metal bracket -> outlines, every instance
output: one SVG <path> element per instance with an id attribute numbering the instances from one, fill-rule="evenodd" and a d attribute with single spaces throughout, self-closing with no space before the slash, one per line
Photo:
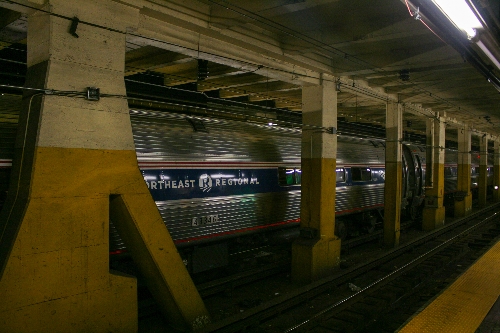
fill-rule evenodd
<path id="1" fill-rule="evenodd" d="M 79 38 L 79 36 L 76 32 L 79 23 L 79 19 L 76 17 L 75 16 L 72 20 L 71 27 L 70 25 L 69 33 L 76 38 Z"/>
<path id="2" fill-rule="evenodd" d="M 100 97 L 100 89 L 95 87 L 87 87 L 86 95 L 86 99 L 88 100 L 95 101 L 99 101 Z"/>
<path id="3" fill-rule="evenodd" d="M 337 134 L 337 129 L 334 127 L 329 127 L 327 128 L 326 129 L 326 133 L 331 134 Z"/>

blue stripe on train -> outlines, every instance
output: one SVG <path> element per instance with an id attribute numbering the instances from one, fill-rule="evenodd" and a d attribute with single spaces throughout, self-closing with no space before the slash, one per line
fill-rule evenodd
<path id="1" fill-rule="evenodd" d="M 163 169 L 143 170 L 142 173 L 155 202 L 157 201 L 211 197 L 237 195 L 257 193 L 286 191 L 290 188 L 278 186 L 278 176 L 276 167 L 270 169 Z"/>
<path id="2" fill-rule="evenodd" d="M 152 169 L 142 170 L 142 174 L 155 201 L 160 201 L 184 199 L 212 197 L 273 192 L 280 192 L 300 189 L 300 185 L 290 186 L 280 186 L 278 182 L 278 172 L 277 168 L 270 168 L 268 169 Z M 383 168 L 372 168 L 372 181 L 352 182 L 350 168 L 345 168 L 346 174 L 346 181 L 341 183 L 337 183 L 337 186 L 345 186 L 375 184 L 383 183 Z"/>

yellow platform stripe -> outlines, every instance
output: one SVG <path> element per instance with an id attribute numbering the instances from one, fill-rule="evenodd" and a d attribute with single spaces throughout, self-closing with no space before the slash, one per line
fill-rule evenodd
<path id="1" fill-rule="evenodd" d="M 398 332 L 403 333 L 416 332 L 465 333 L 473 333 L 480 325 L 497 299 L 500 294 L 500 241 L 495 246 L 490 249 L 486 254 L 479 259 L 448 288 L 421 312 L 417 315 L 404 327 Z"/>

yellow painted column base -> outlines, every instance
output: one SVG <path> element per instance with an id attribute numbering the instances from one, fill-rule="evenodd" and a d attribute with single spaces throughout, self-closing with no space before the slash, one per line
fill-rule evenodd
<path id="1" fill-rule="evenodd" d="M 396 248 L 399 244 L 400 236 L 400 231 L 399 229 L 393 230 L 390 229 L 391 227 L 388 228 L 384 226 L 384 248 L 388 249 L 392 248 Z"/>
<path id="2" fill-rule="evenodd" d="M 328 276 L 332 274 L 334 270 L 340 263 L 341 240 L 337 238 L 321 239 L 301 239 L 295 241 L 292 245 L 292 277 L 294 283 L 302 284 L 306 284 Z"/>
<path id="3" fill-rule="evenodd" d="M 134 333 L 138 331 L 137 308 L 137 293 L 135 277 L 121 276 L 119 272 L 111 272 L 106 278 L 107 286 L 87 292 L 50 300 L 43 302 L 0 311 L 0 332 L 7 333 L 80 332 L 113 332 Z M 25 270 L 22 274 L 29 274 Z M 18 293 L 23 292 L 15 288 Z"/>
<path id="4" fill-rule="evenodd" d="M 106 332 L 138 332 L 136 279 L 119 275 L 109 270 L 109 219 L 111 215 L 128 248 L 153 294 L 171 325 L 189 332 L 202 327 L 211 319 L 181 259 L 137 166 L 135 150 L 100 150 L 94 149 L 39 147 L 33 153 L 35 162 L 29 175 L 27 185 L 21 181 L 19 187 L 23 191 L 17 200 L 19 207 L 13 205 L 12 199 L 0 215 L 0 223 L 12 228 L 19 226 L 0 281 L 0 332 L 5 333 Z"/>
<path id="5" fill-rule="evenodd" d="M 137 332 L 138 327 L 137 308 L 137 283 L 135 278 L 109 270 L 108 219 L 109 197 L 97 194 L 93 196 L 67 197 L 37 197 L 26 200 L 24 213 L 13 214 L 13 218 L 22 219 L 22 223 L 14 246 L 0 281 L 0 332 L 6 333 L 105 332 Z"/>
<path id="6" fill-rule="evenodd" d="M 394 162 L 386 161 L 386 179 L 390 179 L 393 181 L 386 181 L 384 192 L 384 221 L 383 225 L 384 239 L 384 246 L 387 248 L 393 248 L 398 246 L 400 238 L 401 202 L 402 176 L 402 165 L 400 161 Z"/>
<path id="7" fill-rule="evenodd" d="M 493 202 L 500 202 L 500 189 L 494 189 L 493 192 Z"/>
<path id="8" fill-rule="evenodd" d="M 486 189 L 485 191 L 481 191 L 479 194 L 478 201 L 478 207 L 482 208 L 486 207 L 488 200 L 487 201 L 487 196 Z"/>
<path id="9" fill-rule="evenodd" d="M 464 217 L 470 214 L 472 210 L 472 194 L 470 193 L 461 201 L 455 201 L 454 206 L 455 206 L 454 211 L 454 216 L 457 217 Z"/>
<path id="10" fill-rule="evenodd" d="M 422 225 L 422 230 L 429 231 L 434 230 L 444 225 L 445 219 L 445 207 L 432 207 L 424 208 L 423 212 Z"/>
<path id="11" fill-rule="evenodd" d="M 200 296 L 183 263 L 159 213 L 155 204 L 148 193 L 144 194 L 128 194 L 112 196 L 110 204 L 110 215 L 116 228 L 127 245 L 134 261 L 144 276 L 146 285 L 154 296 L 160 309 L 169 315 L 170 325 L 182 331 L 192 331 L 202 328 L 210 322 L 209 314 Z"/>

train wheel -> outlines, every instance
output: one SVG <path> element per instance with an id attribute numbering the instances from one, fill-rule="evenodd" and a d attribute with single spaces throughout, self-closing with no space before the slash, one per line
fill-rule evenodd
<path id="1" fill-rule="evenodd" d="M 335 221 L 335 235 L 341 239 L 341 240 L 345 240 L 347 237 L 347 229 L 344 222 L 342 221 Z"/>
<path id="2" fill-rule="evenodd" d="M 377 218 L 374 216 L 369 216 L 365 225 L 365 231 L 370 234 L 374 232 L 375 231 L 376 221 L 377 223 Z"/>

